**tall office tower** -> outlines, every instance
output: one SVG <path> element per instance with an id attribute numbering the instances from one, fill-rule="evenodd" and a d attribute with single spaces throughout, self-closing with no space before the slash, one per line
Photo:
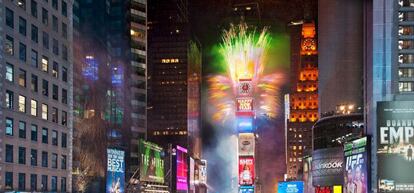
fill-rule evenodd
<path id="1" fill-rule="evenodd" d="M 72 1 L 62 0 L 41 1 L 37 0 L 26 1 L 21 0 L 5 1 L 0 4 L 2 17 L 1 24 L 1 32 L 2 49 L 0 50 L 1 76 L 1 102 L 2 106 L 0 116 L 1 123 L 4 127 L 0 130 L 0 148 L 1 152 L 0 173 L 0 192 L 17 191 L 68 192 L 72 192 L 71 180 L 72 156 L 72 124 L 73 120 L 72 77 Z"/>
<path id="2" fill-rule="evenodd" d="M 292 36 L 301 37 L 299 38 L 292 38 L 291 45 L 292 53 L 291 62 L 292 60 L 291 77 L 292 82 L 291 85 L 291 92 L 289 96 L 290 110 L 289 118 L 286 131 L 286 140 L 287 179 L 297 179 L 298 173 L 303 165 L 302 158 L 310 154 L 312 150 L 312 126 L 318 118 L 317 112 L 318 106 L 318 65 L 317 36 L 314 22 L 305 22 L 301 27 L 297 26 L 292 26 Z"/>
<path id="3" fill-rule="evenodd" d="M 191 35 L 187 10 L 188 4 L 186 0 L 172 0 L 168 1 L 152 1 L 149 5 L 149 19 L 148 44 L 150 52 L 148 54 L 148 62 L 149 72 L 148 79 L 149 83 L 148 90 L 148 139 L 165 147 L 169 144 L 179 145 L 189 149 L 189 155 L 196 159 L 201 159 L 200 127 L 201 126 L 200 117 L 201 68 L 201 50 L 200 45 L 196 39 Z"/>
<path id="4" fill-rule="evenodd" d="M 147 118 L 146 114 L 147 86 L 147 30 L 146 26 L 147 14 L 147 0 L 120 0 L 107 2 L 106 34 L 106 43 L 110 58 L 112 91 L 110 94 L 111 106 L 111 122 L 109 140 L 109 146 L 114 147 L 120 147 L 126 150 L 125 156 L 126 166 L 126 180 L 138 169 L 139 163 L 138 150 L 139 139 L 145 138 L 146 134 Z"/>
<path id="5" fill-rule="evenodd" d="M 73 72 L 74 121 L 73 138 L 73 190 L 77 192 L 105 192 L 106 155 L 107 139 L 111 117 L 110 110 L 111 104 L 109 98 L 111 91 L 111 69 L 108 63 L 108 52 L 105 43 L 105 31 L 106 5 L 104 1 L 96 0 L 87 1 L 75 0 L 73 10 L 73 23 L 74 29 L 73 36 Z"/>

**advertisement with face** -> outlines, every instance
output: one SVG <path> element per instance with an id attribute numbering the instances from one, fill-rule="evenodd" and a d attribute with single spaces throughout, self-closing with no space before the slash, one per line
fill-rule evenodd
<path id="1" fill-rule="evenodd" d="M 341 147 L 336 147 L 332 148 L 321 149 L 315 150 L 312 155 L 312 182 L 314 187 L 320 186 L 321 187 L 331 187 L 335 185 L 343 185 L 343 167 L 344 163 L 343 148 Z"/>
<path id="2" fill-rule="evenodd" d="M 176 158 L 177 163 L 175 164 L 177 165 L 176 176 L 177 177 L 176 188 L 178 190 L 187 191 L 188 189 L 188 172 L 187 149 L 184 148 L 180 146 L 177 146 L 176 151 Z"/>
<path id="3" fill-rule="evenodd" d="M 368 171 L 369 164 L 368 160 L 369 150 L 368 152 L 369 145 L 367 137 L 364 137 L 345 144 L 344 146 L 345 166 L 344 178 L 344 182 L 343 193 L 367 193 L 369 189 L 368 187 L 369 183 L 368 178 L 369 174 Z"/>
<path id="4" fill-rule="evenodd" d="M 287 182 L 279 182 L 278 185 L 278 193 L 303 193 L 304 189 L 304 182 L 302 181 L 291 181 Z"/>
<path id="5" fill-rule="evenodd" d="M 312 184 L 312 166 L 311 168 L 312 161 L 312 157 L 307 157 L 303 159 L 303 164 L 304 162 L 303 169 L 303 173 L 304 189 L 304 193 L 313 193 L 315 192 L 314 188 Z"/>
<path id="6" fill-rule="evenodd" d="M 124 151 L 115 149 L 107 149 L 107 169 L 106 192 L 109 193 L 124 193 L 125 172 Z"/>
<path id="7" fill-rule="evenodd" d="M 381 193 L 410 193 L 414 192 L 414 179 L 413 175 L 414 167 L 414 101 L 392 101 L 388 102 L 377 102 L 377 141 L 378 173 L 378 192 Z"/>
<path id="8" fill-rule="evenodd" d="M 162 156 L 161 157 L 163 149 L 157 145 L 143 140 L 140 140 L 139 148 L 140 150 L 140 181 L 147 182 L 165 183 L 164 182 L 164 160 Z"/>
<path id="9" fill-rule="evenodd" d="M 252 156 L 254 155 L 255 147 L 255 137 L 253 133 L 240 133 L 239 136 L 239 155 L 242 156 Z"/>
<path id="10" fill-rule="evenodd" d="M 254 165 L 254 157 L 252 156 L 240 156 L 239 159 L 239 185 L 244 186 L 253 185 L 254 183 L 255 174 Z"/>

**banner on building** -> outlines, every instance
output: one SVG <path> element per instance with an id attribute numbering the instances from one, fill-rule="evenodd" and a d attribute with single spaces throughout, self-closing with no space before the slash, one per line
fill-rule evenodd
<path id="1" fill-rule="evenodd" d="M 413 175 L 414 167 L 414 157 L 413 153 L 414 149 L 414 101 L 392 101 L 388 102 L 377 102 L 377 146 L 378 168 L 378 193 L 410 193 L 414 192 L 414 179 Z"/>
<path id="2" fill-rule="evenodd" d="M 255 137 L 253 133 L 240 133 L 239 136 L 239 146 L 238 144 L 239 150 L 239 156 L 253 156 L 255 152 Z"/>
<path id="3" fill-rule="evenodd" d="M 106 192 L 109 193 L 124 193 L 125 187 L 125 164 L 124 160 L 125 158 L 124 151 L 115 149 L 107 149 L 107 161 Z"/>
<path id="4" fill-rule="evenodd" d="M 303 193 L 304 187 L 304 182 L 302 181 L 290 181 L 288 182 L 278 182 L 278 193 Z"/>
<path id="5" fill-rule="evenodd" d="M 244 186 L 253 185 L 254 183 L 255 176 L 255 172 L 254 157 L 252 156 L 239 156 L 239 185 Z"/>
<path id="6" fill-rule="evenodd" d="M 253 82 L 249 79 L 241 79 L 240 81 L 239 79 L 238 91 L 238 95 L 241 96 L 251 96 L 253 92 L 252 83 Z"/>
<path id="7" fill-rule="evenodd" d="M 368 137 L 362 137 L 364 138 L 357 139 L 344 145 L 345 166 L 344 177 L 344 192 L 365 193 L 369 192 L 369 168 L 368 170 L 370 164 L 368 160 L 369 152 L 369 143 Z"/>
<path id="8" fill-rule="evenodd" d="M 188 189 L 188 164 L 187 149 L 180 146 L 177 146 L 176 151 L 176 166 L 177 164 L 176 171 L 176 189 L 179 190 L 187 191 Z"/>
<path id="9" fill-rule="evenodd" d="M 239 191 L 239 193 L 254 193 L 254 186 L 240 186 Z"/>
<path id="10" fill-rule="evenodd" d="M 253 98 L 237 98 L 236 101 L 236 113 L 241 113 L 241 112 L 245 113 L 252 112 L 253 110 Z"/>
<path id="11" fill-rule="evenodd" d="M 322 187 L 327 186 L 342 185 L 344 178 L 343 167 L 344 163 L 343 148 L 341 147 L 337 147 L 335 148 L 330 148 L 315 150 L 312 155 L 312 179 L 314 188 L 317 186 Z"/>
<path id="12" fill-rule="evenodd" d="M 147 182 L 165 183 L 164 182 L 164 160 L 162 156 L 163 149 L 159 146 L 153 143 L 148 142 L 143 140 L 140 140 L 139 146 L 140 154 L 140 181 Z"/>

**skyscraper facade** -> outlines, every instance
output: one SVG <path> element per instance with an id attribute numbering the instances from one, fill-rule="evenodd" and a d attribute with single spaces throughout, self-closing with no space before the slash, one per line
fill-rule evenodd
<path id="1" fill-rule="evenodd" d="M 0 168 L 0 192 L 13 191 L 71 192 L 72 188 L 71 181 L 72 155 L 73 99 L 72 94 L 73 90 L 72 73 L 72 1 L 60 1 L 54 0 L 48 1 L 30 0 L 3 1 L 0 6 L 2 11 L 1 32 L 2 48 L 0 52 L 1 57 L 0 61 L 2 74 L 0 87 L 3 94 L 1 98 L 2 104 L 0 120 L 5 129 L 1 129 L 0 140 L 1 157 Z"/>

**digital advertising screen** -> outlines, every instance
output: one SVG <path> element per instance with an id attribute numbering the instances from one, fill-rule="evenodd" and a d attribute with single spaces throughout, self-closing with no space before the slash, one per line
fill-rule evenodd
<path id="1" fill-rule="evenodd" d="M 237 98 L 236 101 L 236 111 L 239 112 L 252 112 L 253 110 L 253 99 L 251 98 Z"/>
<path id="2" fill-rule="evenodd" d="M 253 116 L 237 116 L 236 119 L 237 127 L 237 131 L 241 133 L 243 133 L 248 132 L 248 133 L 253 131 Z"/>
<path id="3" fill-rule="evenodd" d="M 165 183 L 164 182 L 164 160 L 162 156 L 163 153 L 163 149 L 159 146 L 153 143 L 142 140 L 141 139 L 139 144 L 140 156 L 140 181 L 147 182 Z"/>
<path id="4" fill-rule="evenodd" d="M 331 187 L 335 185 L 342 185 L 344 180 L 344 158 L 343 147 L 337 147 L 333 148 L 320 149 L 316 150 L 312 153 L 312 182 L 314 187 L 320 186 L 321 187 Z"/>
<path id="5" fill-rule="evenodd" d="M 239 146 L 238 144 L 239 150 L 239 156 L 253 156 L 255 152 L 255 137 L 253 133 L 240 133 L 239 136 Z"/>
<path id="6" fill-rule="evenodd" d="M 303 160 L 303 173 L 304 189 L 304 193 L 314 193 L 315 191 L 315 190 L 312 184 L 312 157 L 308 156 L 310 157 L 305 157 Z"/>
<path id="7" fill-rule="evenodd" d="M 239 156 L 239 185 L 243 186 L 248 185 L 252 185 L 254 184 L 255 174 L 254 157 L 252 156 Z"/>
<path id="8" fill-rule="evenodd" d="M 251 96 L 253 91 L 252 84 L 251 80 L 249 79 L 241 79 L 240 81 L 239 79 L 238 91 L 238 95 L 241 96 Z"/>
<path id="9" fill-rule="evenodd" d="M 124 193 L 125 191 L 125 164 L 124 159 L 125 155 L 124 151 L 115 149 L 107 149 L 107 160 L 106 191 L 108 193 Z"/>
<path id="10" fill-rule="evenodd" d="M 201 160 L 201 165 L 199 167 L 199 182 L 202 184 L 206 184 L 207 182 L 207 160 Z"/>
<path id="11" fill-rule="evenodd" d="M 288 182 L 278 182 L 278 193 L 303 193 L 304 189 L 304 182 L 302 181 L 290 181 Z"/>
<path id="12" fill-rule="evenodd" d="M 252 186 L 240 186 L 239 191 L 239 193 L 254 193 L 254 187 Z"/>
<path id="13" fill-rule="evenodd" d="M 345 166 L 344 171 L 344 186 L 343 188 L 346 193 L 350 192 L 357 193 L 367 193 L 369 190 L 369 185 L 370 183 L 368 179 L 369 175 L 369 168 L 368 170 L 370 164 L 368 160 L 370 143 L 367 137 L 362 137 L 364 138 L 357 139 L 344 145 Z"/>
<path id="14" fill-rule="evenodd" d="M 188 189 L 188 166 L 187 149 L 180 146 L 177 146 L 176 149 L 176 159 L 177 163 L 176 174 L 177 179 L 176 182 L 176 189 L 179 190 L 187 191 Z"/>
<path id="15" fill-rule="evenodd" d="M 378 179 L 378 192 L 381 193 L 410 193 L 414 192 L 414 179 L 413 175 L 414 167 L 414 157 L 413 153 L 414 149 L 414 101 L 386 101 L 377 103 L 377 139 Z"/>

